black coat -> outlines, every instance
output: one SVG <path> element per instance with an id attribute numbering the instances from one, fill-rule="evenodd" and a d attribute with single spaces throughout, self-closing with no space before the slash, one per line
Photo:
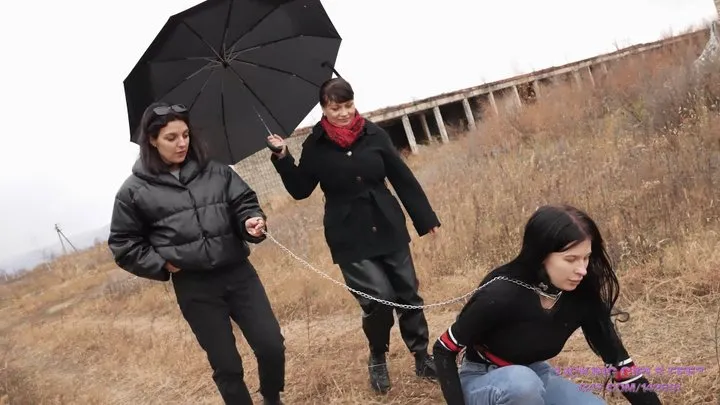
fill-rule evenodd
<path id="1" fill-rule="evenodd" d="M 282 160 L 271 154 L 271 159 L 288 192 L 297 200 L 309 197 L 319 183 L 325 195 L 324 232 L 334 263 L 352 262 L 392 252 L 406 246 L 410 241 L 404 214 L 397 200 L 386 186 L 385 179 L 389 180 L 408 213 L 419 236 L 426 234 L 440 223 L 422 188 L 393 145 L 389 136 L 383 129 L 367 120 L 366 126 L 359 138 L 349 149 L 343 149 L 328 138 L 319 122 L 303 144 L 301 156 L 297 166 L 294 158 L 289 152 Z"/>
<path id="2" fill-rule="evenodd" d="M 139 159 L 132 168 L 132 173 L 117 192 L 113 208 L 110 233 L 108 244 L 118 266 L 131 273 L 144 278 L 165 281 L 169 280 L 169 273 L 163 266 L 167 261 L 184 271 L 205 271 L 237 265 L 246 260 L 250 253 L 247 242 L 260 243 L 266 236 L 254 237 L 247 233 L 243 222 L 250 217 L 265 217 L 254 192 L 230 167 L 211 161 L 203 170 L 194 160 L 188 160 L 181 169 L 179 179 L 168 173 L 154 175 L 147 172 Z"/>

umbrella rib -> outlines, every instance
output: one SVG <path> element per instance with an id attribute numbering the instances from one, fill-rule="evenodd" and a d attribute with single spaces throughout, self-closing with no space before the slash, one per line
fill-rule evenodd
<path id="1" fill-rule="evenodd" d="M 207 78 L 193 99 L 189 107 L 191 111 L 200 96 L 203 92 L 204 91 L 213 75 L 217 72 L 217 70 L 213 70 Z"/>
<path id="2" fill-rule="evenodd" d="M 308 35 L 299 34 L 292 36 L 286 37 L 259 44 L 246 48 L 244 48 L 238 51 L 233 51 L 232 49 L 235 45 L 226 53 L 230 54 L 229 59 L 236 58 L 238 54 L 254 50 L 263 47 L 273 45 L 277 43 L 301 37 L 312 38 L 328 39 L 335 40 L 339 40 L 338 38 L 332 37 Z M 207 57 L 192 56 L 190 57 L 186 57 L 162 60 L 156 60 L 149 63 L 165 63 L 182 61 L 189 60 L 199 60 L 203 59 L 210 60 L 215 60 Z"/>
<path id="3" fill-rule="evenodd" d="M 221 55 L 220 55 L 214 47 L 193 28 L 185 21 L 181 22 L 189 29 L 191 33 L 192 33 L 206 45 L 213 53 L 217 58 L 220 61 L 224 60 L 223 59 Z"/>
<path id="4" fill-rule="evenodd" d="M 222 49 L 224 56 L 226 52 L 226 42 L 230 24 L 234 1 L 230 1 L 229 3 L 228 10 L 224 27 L 223 34 L 222 47 L 224 48 Z"/>
<path id="5" fill-rule="evenodd" d="M 231 66 L 229 66 L 229 69 L 240 81 L 253 95 L 260 103 L 275 121 L 288 136 L 290 133 L 282 124 L 278 118 L 272 113 L 272 111 L 253 90 L 242 78 L 240 74 Z"/>
<path id="6" fill-rule="evenodd" d="M 324 39 L 339 40 L 339 38 L 333 37 L 322 36 L 312 35 L 299 34 L 290 36 L 254 45 L 250 47 L 241 49 L 233 52 L 234 55 L 245 52 L 257 49 L 263 47 L 276 44 L 277 43 L 297 38 L 305 37 L 310 38 L 317 38 Z M 233 44 L 232 49 L 243 38 L 241 37 Z"/>
<path id="7" fill-rule="evenodd" d="M 187 57 L 176 58 L 170 59 L 160 59 L 148 61 L 149 64 L 154 64 L 169 63 L 200 60 L 205 60 L 211 62 L 220 63 L 216 58 L 212 58 L 204 56 L 189 56 Z"/>
<path id="8" fill-rule="evenodd" d="M 235 59 L 230 62 L 235 62 L 247 64 L 252 66 L 266 69 L 274 71 L 288 75 L 302 80 L 316 87 L 320 86 L 308 79 L 294 73 L 281 69 L 273 67 L 259 63 Z"/>
<path id="9" fill-rule="evenodd" d="M 239 37 L 230 47 L 232 50 L 241 39 L 246 35 L 254 29 L 273 13 L 283 5 L 277 5 L 277 6 L 268 11 L 266 14 L 259 18 L 256 22 L 243 33 Z M 227 49 L 226 42 L 227 38 L 225 36 L 223 39 L 223 49 Z M 230 15 L 228 12 L 228 25 L 229 23 Z M 234 0 L 231 0 L 231 4 L 234 3 Z"/>
<path id="10" fill-rule="evenodd" d="M 204 70 L 211 68 L 218 67 L 213 65 L 218 65 L 218 62 L 214 61 L 210 61 L 210 62 L 201 68 L 187 76 L 173 86 L 158 98 L 163 98 L 170 93 L 176 89 L 184 83 L 192 78 Z"/>

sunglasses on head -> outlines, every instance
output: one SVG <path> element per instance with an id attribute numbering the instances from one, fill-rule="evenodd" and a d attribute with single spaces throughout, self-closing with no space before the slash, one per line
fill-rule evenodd
<path id="1" fill-rule="evenodd" d="M 155 107 L 153 110 L 154 113 L 159 116 L 163 116 L 168 114 L 172 111 L 176 112 L 177 113 L 185 113 L 189 110 L 184 105 L 180 104 L 173 104 L 175 105 L 167 106 L 163 106 Z"/>

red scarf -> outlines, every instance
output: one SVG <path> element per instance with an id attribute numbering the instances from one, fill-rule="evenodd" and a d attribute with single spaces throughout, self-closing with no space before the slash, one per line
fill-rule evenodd
<path id="1" fill-rule="evenodd" d="M 346 127 L 339 127 L 332 124 L 328 121 L 327 117 L 323 116 L 320 123 L 330 139 L 340 146 L 346 148 L 353 144 L 363 129 L 364 128 L 365 120 L 362 115 L 356 112 L 356 114 L 352 121 Z"/>

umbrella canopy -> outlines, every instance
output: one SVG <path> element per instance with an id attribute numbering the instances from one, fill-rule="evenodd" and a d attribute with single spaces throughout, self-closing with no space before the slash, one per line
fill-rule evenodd
<path id="1" fill-rule="evenodd" d="M 233 164 L 267 146 L 266 138 L 270 131 L 286 138 L 317 104 L 319 85 L 331 78 L 341 39 L 319 0 L 207 0 L 202 3 L 170 17 L 124 82 L 131 137 L 131 141 L 137 142 L 140 120 L 145 108 L 152 102 L 163 101 L 173 104 L 183 104 L 190 109 L 190 120 L 207 145 L 211 157 L 226 164 Z"/>

